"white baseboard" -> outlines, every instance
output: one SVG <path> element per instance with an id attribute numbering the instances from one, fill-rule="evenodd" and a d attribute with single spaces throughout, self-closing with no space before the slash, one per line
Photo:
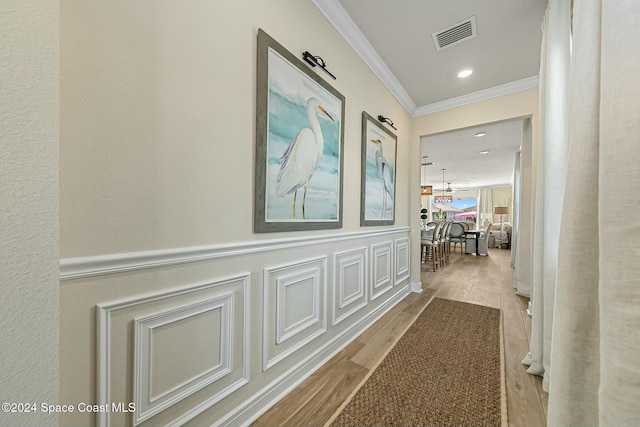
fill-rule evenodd
<path id="1" fill-rule="evenodd" d="M 423 289 L 422 286 L 422 282 L 417 282 L 419 283 L 411 283 L 411 292 L 417 293 L 421 293 Z"/>
<path id="2" fill-rule="evenodd" d="M 352 326 L 330 341 L 324 346 L 290 369 L 268 385 L 241 404 L 221 419 L 215 422 L 211 427 L 234 426 L 248 426 L 289 393 L 344 348 L 404 298 L 409 294 L 411 285 L 407 284 L 396 294 Z"/>

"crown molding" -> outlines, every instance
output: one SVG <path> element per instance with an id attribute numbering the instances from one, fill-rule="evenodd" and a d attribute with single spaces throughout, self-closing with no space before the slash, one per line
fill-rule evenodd
<path id="1" fill-rule="evenodd" d="M 421 106 L 415 110 L 414 117 L 430 114 L 441 111 L 466 105 L 486 100 L 537 87 L 539 83 L 539 76 L 534 76 L 493 87 L 468 94 L 452 98 L 434 103 Z"/>
<path id="2" fill-rule="evenodd" d="M 312 0 L 313 3 L 365 62 L 413 118 L 490 99 L 533 88 L 538 87 L 539 78 L 537 75 L 475 92 L 418 107 L 360 30 L 347 13 L 338 0 Z"/>
<path id="3" fill-rule="evenodd" d="M 342 36 L 361 57 L 364 61 L 406 110 L 409 114 L 413 116 L 416 110 L 416 105 L 404 88 L 397 79 L 360 30 L 347 13 L 338 0 L 312 0 L 313 3 Z"/>

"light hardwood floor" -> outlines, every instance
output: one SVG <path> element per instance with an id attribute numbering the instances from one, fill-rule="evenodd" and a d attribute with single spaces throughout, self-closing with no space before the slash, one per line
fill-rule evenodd
<path id="1" fill-rule="evenodd" d="M 512 287 L 509 250 L 490 249 L 488 257 L 478 257 L 471 255 L 461 255 L 459 251 L 452 255 L 450 263 L 433 273 L 430 263 L 422 263 L 422 275 L 423 292 L 410 294 L 355 340 L 255 422 L 253 426 L 322 426 L 334 413 L 430 300 L 434 296 L 499 308 L 503 309 L 506 382 L 509 426 L 546 426 L 547 394 L 542 391 L 540 378 L 528 374 L 521 361 L 527 352 L 531 329 L 530 317 L 526 313 L 527 299 L 515 295 Z"/>

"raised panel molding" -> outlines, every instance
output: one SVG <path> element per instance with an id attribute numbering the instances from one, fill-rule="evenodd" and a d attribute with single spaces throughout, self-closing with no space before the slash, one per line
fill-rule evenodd
<path id="1" fill-rule="evenodd" d="M 110 302 L 101 303 L 96 306 L 96 364 L 97 368 L 96 401 L 98 405 L 108 405 L 119 400 L 112 395 L 111 378 L 113 374 L 112 363 L 113 357 L 127 357 L 112 354 L 112 316 L 122 310 L 142 309 L 148 304 L 171 301 L 171 299 L 190 296 L 202 292 L 216 292 L 203 301 L 186 304 L 182 303 L 152 315 L 134 317 L 134 376 L 136 384 L 131 383 L 134 393 L 134 398 L 140 402 L 140 408 L 144 408 L 141 414 L 134 415 L 134 426 L 191 395 L 201 389 L 235 372 L 238 378 L 184 413 L 171 424 L 180 425 L 190 420 L 249 382 L 250 374 L 249 370 L 250 278 L 249 272 L 234 276 L 187 286 L 183 286 L 157 292 Z M 221 363 L 153 399 L 145 406 L 141 398 L 146 396 L 151 397 L 150 389 L 146 387 L 151 368 L 148 364 L 151 353 L 151 344 L 153 340 L 150 335 L 154 328 L 183 320 L 196 315 L 220 309 L 223 322 L 221 339 L 224 343 L 221 349 Z M 111 427 L 110 411 L 96 413 L 96 423 L 98 427 Z M 239 309 L 242 313 L 242 329 L 234 324 L 234 312 Z M 241 366 L 234 366 L 233 362 L 235 346 L 241 356 Z M 233 338 L 233 331 L 242 331 L 242 340 L 236 343 Z M 235 304 L 235 293 L 225 289 L 237 289 L 237 294 L 242 294 L 242 298 Z"/>
<path id="2" fill-rule="evenodd" d="M 356 312 L 361 308 L 367 305 L 367 292 L 368 254 L 367 247 L 347 251 L 334 254 L 334 268 L 333 293 L 334 297 L 333 306 L 333 314 L 332 325 L 335 326 Z M 356 269 L 357 273 L 357 285 L 355 291 L 349 294 L 346 290 L 348 283 L 344 276 L 347 269 Z"/>
<path id="3" fill-rule="evenodd" d="M 321 273 L 319 268 L 313 268 L 298 274 L 278 278 L 276 281 L 276 343 L 280 344 L 321 321 L 320 314 L 321 305 L 319 297 L 321 293 L 320 285 Z M 307 316 L 289 325 L 286 318 L 286 312 L 288 308 L 287 299 L 287 288 L 302 284 L 304 285 L 305 281 L 309 281 L 311 285 L 310 290 L 311 304 L 311 310 Z"/>
<path id="4" fill-rule="evenodd" d="M 371 300 L 375 299 L 391 289 L 392 289 L 393 285 L 393 244 L 392 240 L 382 243 L 371 245 L 371 252 L 372 265 L 371 274 Z"/>
<path id="5" fill-rule="evenodd" d="M 138 424 L 230 373 L 233 368 L 233 323 L 231 316 L 233 312 L 234 300 L 233 292 L 203 301 L 166 311 L 152 315 L 134 319 L 134 402 L 136 406 L 136 410 L 133 415 L 134 426 Z M 153 396 L 151 388 L 152 381 L 153 333 L 155 329 L 215 310 L 220 310 L 221 314 L 220 329 L 219 355 L 220 363 L 170 389 L 165 391 L 158 396 Z"/>
<path id="6" fill-rule="evenodd" d="M 327 328 L 326 320 L 327 268 L 327 256 L 316 258 L 264 269 L 263 296 L 263 370 L 265 371 L 326 332 Z M 296 303 L 286 300 L 286 288 L 299 283 L 310 283 L 309 287 L 312 311 L 304 318 L 290 325 L 286 325 L 286 312 L 295 308 L 287 305 Z"/>
<path id="7" fill-rule="evenodd" d="M 410 277 L 410 239 L 407 237 L 403 238 L 397 239 L 395 241 L 395 264 L 396 268 L 395 275 L 395 285 L 399 285 Z"/>

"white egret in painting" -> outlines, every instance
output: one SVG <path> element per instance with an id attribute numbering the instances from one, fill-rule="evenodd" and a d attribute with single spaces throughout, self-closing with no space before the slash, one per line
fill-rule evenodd
<path id="1" fill-rule="evenodd" d="M 376 165 L 378 177 L 381 181 L 383 186 L 382 198 L 383 196 L 382 204 L 381 219 L 386 211 L 387 194 L 393 203 L 393 182 L 389 163 L 384 156 L 382 142 L 378 139 L 372 139 L 370 140 L 377 148 L 375 155 Z"/>
<path id="2" fill-rule="evenodd" d="M 302 128 L 291 142 L 281 158 L 282 163 L 278 173 L 275 185 L 276 194 L 281 197 L 293 193 L 292 218 L 295 218 L 297 192 L 300 187 L 304 186 L 304 192 L 302 202 L 302 218 L 305 219 L 305 203 L 308 183 L 314 173 L 317 164 L 323 154 L 324 141 L 317 115 L 322 114 L 326 115 L 331 121 L 335 121 L 314 96 L 307 100 L 306 108 L 307 117 L 312 129 Z"/>

